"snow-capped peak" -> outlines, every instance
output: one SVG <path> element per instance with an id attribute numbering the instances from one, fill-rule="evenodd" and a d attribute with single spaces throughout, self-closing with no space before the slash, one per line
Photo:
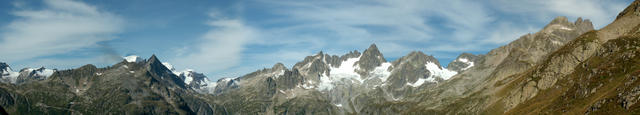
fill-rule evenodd
<path id="1" fill-rule="evenodd" d="M 460 58 L 455 61 L 457 61 L 465 63 L 469 66 L 462 68 L 462 70 L 465 70 L 470 68 L 474 66 L 474 62 L 472 62 L 466 58 Z"/>
<path id="2" fill-rule="evenodd" d="M 457 74 L 457 73 L 458 72 L 454 71 L 444 68 L 442 68 L 438 65 L 432 62 L 429 62 L 425 65 L 427 69 L 431 74 L 431 77 L 439 77 L 445 80 L 446 80 Z"/>
<path id="3" fill-rule="evenodd" d="M 425 65 L 426 69 L 432 74 L 429 77 L 425 78 L 419 78 L 416 82 L 412 83 L 407 83 L 407 85 L 414 87 L 418 87 L 425 83 L 426 82 L 437 82 L 435 78 L 437 77 L 442 79 L 445 80 L 449 79 L 453 76 L 457 74 L 457 72 L 455 71 L 444 68 L 442 68 L 436 64 L 432 62 L 428 62 Z"/>
<path id="4" fill-rule="evenodd" d="M 143 60 L 143 59 L 136 55 L 131 55 L 129 56 L 123 57 L 126 61 L 131 63 L 132 62 L 142 62 Z"/>
<path id="5" fill-rule="evenodd" d="M 169 69 L 169 70 L 174 71 L 175 69 L 171 64 L 167 62 L 163 62 L 162 64 Z"/>
<path id="6" fill-rule="evenodd" d="M 48 69 L 46 69 L 42 67 L 43 68 L 28 68 L 24 71 L 28 71 L 26 72 L 30 73 L 35 71 L 35 74 L 39 76 L 45 76 L 43 77 L 47 78 L 53 74 L 56 70 Z"/>
<path id="7" fill-rule="evenodd" d="M 193 74 L 194 70 L 192 69 L 185 69 L 184 71 L 178 72 L 173 72 L 175 75 L 180 76 L 184 76 L 184 83 L 186 84 L 190 84 L 193 80 Z"/>
<path id="8" fill-rule="evenodd" d="M 388 69 L 392 64 L 388 62 L 383 62 L 380 66 L 374 67 L 370 74 L 369 73 L 370 77 L 362 79 L 360 74 L 355 71 L 360 69 L 358 64 L 356 64 L 357 62 L 362 56 L 355 58 L 351 58 L 341 62 L 340 66 L 336 68 L 337 67 L 330 66 L 330 72 L 328 76 L 324 72 L 321 77 L 318 85 L 317 83 L 317 90 L 323 91 L 324 90 L 330 90 L 334 88 L 334 83 L 339 82 L 345 80 L 351 81 L 351 83 L 363 84 L 367 80 L 377 78 L 384 82 L 388 79 L 391 73 Z"/>

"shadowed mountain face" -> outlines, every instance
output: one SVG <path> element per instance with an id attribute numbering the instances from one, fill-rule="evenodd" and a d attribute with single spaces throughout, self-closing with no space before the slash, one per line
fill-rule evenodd
<path id="1" fill-rule="evenodd" d="M 136 57 L 127 57 L 121 62 L 109 67 L 99 68 L 89 65 L 69 70 L 60 70 L 41 68 L 26 68 L 17 72 L 12 70 L 7 63 L 0 63 L 0 109 L 11 114 L 35 114 L 39 113 L 62 114 L 260 114 L 590 114 L 637 113 L 640 108 L 636 104 L 640 96 L 640 84 L 637 79 L 640 74 L 640 24 L 639 1 L 635 1 L 629 7 L 619 14 L 615 21 L 600 30 L 594 30 L 590 21 L 579 18 L 573 22 L 568 21 L 566 17 L 557 17 L 537 33 L 524 35 L 509 44 L 492 50 L 488 53 L 480 55 L 465 53 L 460 55 L 446 67 L 442 67 L 437 59 L 420 51 L 415 51 L 389 63 L 374 43 L 362 52 L 352 51 L 341 56 L 319 53 L 305 58 L 289 69 L 281 63 L 235 78 L 225 78 L 212 82 L 204 75 L 191 70 L 179 72 L 174 70 L 170 64 L 161 62 L 155 55 L 146 60 Z"/>

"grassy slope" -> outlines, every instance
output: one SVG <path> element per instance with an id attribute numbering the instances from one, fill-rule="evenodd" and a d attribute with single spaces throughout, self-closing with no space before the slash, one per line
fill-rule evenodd
<path id="1" fill-rule="evenodd" d="M 507 113 L 510 114 L 520 114 L 524 113 L 533 114 L 549 114 L 554 113 L 577 114 L 583 114 L 592 109 L 598 109 L 592 113 L 598 114 L 617 113 L 638 113 L 639 108 L 636 104 L 627 109 L 622 107 L 623 102 L 619 94 L 623 94 L 630 93 L 634 87 L 640 86 L 640 82 L 635 80 L 640 73 L 640 56 L 637 55 L 640 51 L 640 34 L 635 34 L 630 36 L 624 36 L 617 39 L 611 40 L 604 44 L 604 49 L 598 52 L 596 55 L 589 58 L 584 62 L 577 66 L 574 72 L 567 76 L 560 78 L 556 84 L 557 88 L 550 88 L 539 92 L 537 96 L 521 104 Z M 587 38 L 584 40 L 591 40 L 595 38 Z M 563 53 L 561 48 L 557 53 Z M 631 95 L 636 97 L 638 95 Z"/>

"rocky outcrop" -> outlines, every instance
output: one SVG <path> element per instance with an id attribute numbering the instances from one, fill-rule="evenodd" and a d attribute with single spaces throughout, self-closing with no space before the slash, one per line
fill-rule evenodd
<path id="1" fill-rule="evenodd" d="M 360 69 L 356 70 L 361 76 L 368 76 L 368 73 L 377 67 L 381 66 L 382 63 L 387 62 L 383 55 L 380 52 L 375 44 L 372 44 L 369 48 L 365 50 L 359 60 L 355 63 L 359 68 Z"/>
<path id="2" fill-rule="evenodd" d="M 633 106 L 637 103 L 639 84 L 637 80 L 639 74 L 637 62 L 640 58 L 637 54 L 640 50 L 640 35 L 633 35 L 620 37 L 601 44 L 591 55 L 584 58 L 576 54 L 575 59 L 567 59 L 569 60 L 579 60 L 579 64 L 574 64 L 572 72 L 557 75 L 554 80 L 548 84 L 543 84 L 548 88 L 539 90 L 538 94 L 523 102 L 507 112 L 513 114 L 524 111 L 535 111 L 538 113 L 559 113 L 557 112 L 588 114 L 610 114 L 614 112 L 618 114 L 632 113 L 638 110 L 637 106 Z M 532 74 L 544 73 L 543 71 L 537 71 Z M 596 37 L 592 41 L 598 41 Z M 543 99 L 549 101 L 537 101 Z M 535 107 L 526 105 L 538 105 Z M 575 48 L 579 50 L 584 48 Z M 543 80 L 539 82 L 548 82 Z"/>

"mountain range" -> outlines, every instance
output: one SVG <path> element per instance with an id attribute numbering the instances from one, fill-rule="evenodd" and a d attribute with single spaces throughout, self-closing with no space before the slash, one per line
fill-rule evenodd
<path id="1" fill-rule="evenodd" d="M 640 107 L 636 104 L 640 98 L 640 33 L 640 1 L 635 1 L 621 12 L 612 23 L 598 30 L 594 30 L 591 20 L 579 18 L 571 23 L 566 17 L 558 17 L 549 22 L 543 29 L 535 33 L 524 35 L 506 45 L 496 48 L 483 55 L 463 53 L 445 67 L 434 57 L 419 51 L 415 51 L 393 61 L 387 60 L 374 43 L 362 52 L 356 50 L 342 55 L 330 55 L 322 52 L 306 57 L 289 69 L 282 63 L 235 78 L 225 78 L 214 81 L 208 79 L 204 74 L 192 70 L 176 71 L 170 63 L 160 61 L 155 55 L 146 60 L 136 56 L 126 56 L 121 62 L 101 69 L 89 64 L 75 69 L 63 70 L 40 68 L 26 68 L 15 72 L 7 63 L 0 63 L 0 112 L 15 114 L 217 114 L 613 114 L 631 114 L 640 112 Z"/>

